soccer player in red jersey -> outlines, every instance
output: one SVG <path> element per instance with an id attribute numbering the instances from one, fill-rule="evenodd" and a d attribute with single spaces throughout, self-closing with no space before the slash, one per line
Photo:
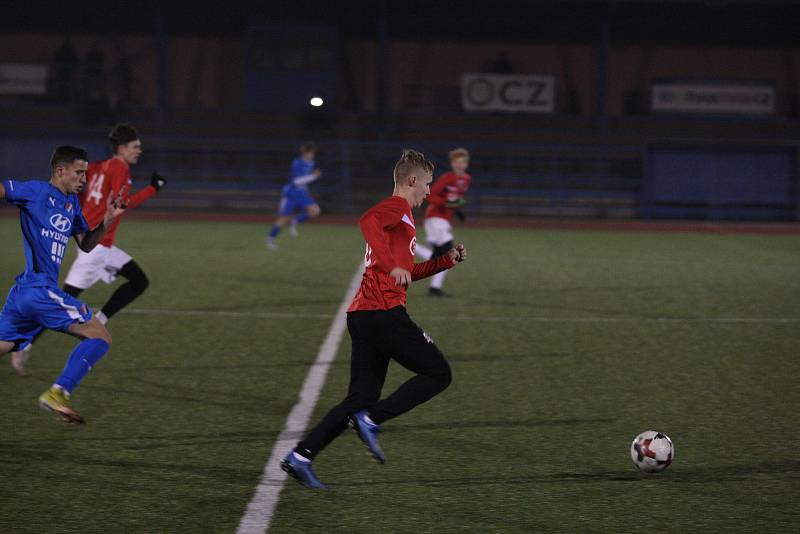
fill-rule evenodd
<path id="1" fill-rule="evenodd" d="M 436 180 L 431 188 L 431 192 L 427 199 L 428 206 L 425 212 L 425 228 L 426 238 L 431 248 L 419 245 L 417 249 L 417 254 L 424 259 L 431 259 L 447 254 L 453 245 L 453 234 L 451 222 L 454 215 L 464 221 L 464 216 L 460 209 L 466 202 L 464 197 L 471 183 L 471 176 L 465 172 L 469 164 L 469 152 L 463 148 L 457 148 L 449 152 L 450 165 L 452 170 L 443 174 Z M 442 271 L 432 277 L 428 294 L 432 296 L 445 296 L 442 287 L 447 271 Z"/>
<path id="2" fill-rule="evenodd" d="M 150 185 L 131 195 L 132 178 L 129 167 L 137 163 L 142 153 L 142 144 L 135 129 L 128 124 L 117 124 L 110 133 L 109 138 L 114 154 L 111 158 L 90 164 L 86 173 L 87 182 L 80 195 L 81 208 L 90 228 L 97 227 L 106 215 L 108 198 L 119 199 L 127 209 L 136 207 L 157 193 L 167 181 L 156 173 L 151 174 Z M 136 262 L 124 251 L 114 245 L 115 235 L 121 219 L 117 218 L 106 231 L 100 243 L 89 252 L 80 250 L 66 277 L 64 291 L 74 298 L 100 280 L 110 285 L 118 275 L 128 280 L 117 288 L 108 301 L 95 315 L 102 324 L 144 292 L 150 281 Z M 18 373 L 23 374 L 32 343 L 25 350 L 12 353 L 12 365 Z"/>
<path id="3" fill-rule="evenodd" d="M 394 193 L 368 210 L 360 219 L 359 225 L 366 242 L 365 269 L 360 287 L 347 312 L 347 325 L 352 341 L 350 386 L 347 397 L 330 411 L 282 462 L 282 468 L 306 487 L 315 488 L 327 487 L 314 475 L 311 465 L 312 459 L 350 424 L 378 462 L 384 463 L 385 458 L 377 440 L 379 425 L 410 410 L 444 390 L 451 383 L 451 370 L 444 356 L 429 336 L 412 321 L 406 311 L 406 291 L 412 282 L 446 270 L 466 259 L 466 249 L 460 244 L 437 258 L 415 265 L 416 231 L 411 208 L 419 206 L 429 193 L 434 165 L 420 153 L 407 148 L 394 167 Z M 391 358 L 416 374 L 388 397 L 379 400 Z"/>

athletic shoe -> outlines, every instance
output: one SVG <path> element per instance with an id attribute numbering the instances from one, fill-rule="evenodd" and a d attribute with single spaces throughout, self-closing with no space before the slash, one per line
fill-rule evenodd
<path id="1" fill-rule="evenodd" d="M 377 436 L 380 430 L 380 426 L 367 419 L 367 410 L 363 410 L 354 414 L 350 418 L 350 424 L 369 451 L 372 455 L 379 463 L 384 464 L 386 460 L 378 442 Z"/>
<path id="2" fill-rule="evenodd" d="M 26 375 L 26 364 L 30 355 L 30 352 L 32 345 L 29 344 L 24 350 L 20 351 L 12 352 L 10 356 L 10 361 L 11 365 L 15 372 L 19 375 Z"/>
<path id="3" fill-rule="evenodd" d="M 265 241 L 266 248 L 270 250 L 275 250 L 278 248 L 276 243 L 275 242 L 274 238 L 270 237 L 267 237 Z"/>
<path id="4" fill-rule="evenodd" d="M 70 394 L 64 390 L 55 386 L 54 385 L 39 397 L 39 404 L 41 408 L 47 411 L 53 412 L 60 421 L 71 424 L 83 424 L 84 420 L 79 414 L 69 407 L 69 400 Z"/>
<path id="5" fill-rule="evenodd" d="M 292 221 L 289 227 L 289 234 L 293 237 L 297 237 L 298 233 L 297 228 L 298 224 L 296 220 L 297 219 L 293 220 Z"/>
<path id="6" fill-rule="evenodd" d="M 428 291 L 428 296 L 437 297 L 447 297 L 450 295 L 449 294 L 438 288 L 430 287 Z"/>
<path id="7" fill-rule="evenodd" d="M 284 459 L 281 464 L 281 469 L 297 480 L 303 486 L 312 489 L 327 489 L 327 486 L 319 480 L 313 471 L 311 461 L 304 461 L 297 459 L 293 450 Z"/>

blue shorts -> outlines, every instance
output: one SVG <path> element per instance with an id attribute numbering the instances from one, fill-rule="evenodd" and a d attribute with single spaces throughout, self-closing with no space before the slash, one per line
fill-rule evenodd
<path id="1" fill-rule="evenodd" d="M 285 186 L 282 191 L 282 197 L 279 208 L 279 216 L 289 216 L 298 212 L 305 211 L 309 206 L 317 204 L 311 196 L 307 189 Z"/>
<path id="2" fill-rule="evenodd" d="M 74 323 L 87 323 L 92 317 L 92 312 L 87 305 L 57 288 L 43 287 L 20 287 L 15 285 L 10 291 L 4 306 L 0 314 L 0 340 L 14 342 L 16 347 L 12 350 L 20 350 L 29 344 L 33 337 L 44 328 L 64 332 Z"/>

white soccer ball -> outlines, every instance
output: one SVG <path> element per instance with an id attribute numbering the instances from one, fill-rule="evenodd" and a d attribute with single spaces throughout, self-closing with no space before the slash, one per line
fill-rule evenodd
<path id="1" fill-rule="evenodd" d="M 655 431 L 645 431 L 637 436 L 633 441 L 631 445 L 631 457 L 635 466 L 644 473 L 653 473 L 660 472 L 667 468 L 673 460 L 675 453 L 672 441 L 666 434 Z"/>

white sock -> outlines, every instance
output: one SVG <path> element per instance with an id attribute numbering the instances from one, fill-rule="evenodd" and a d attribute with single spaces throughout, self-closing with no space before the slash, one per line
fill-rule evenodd
<path id="1" fill-rule="evenodd" d="M 416 249 L 416 255 L 420 257 L 426 261 L 430 259 L 432 255 L 432 250 L 424 245 L 417 244 Z"/>
<path id="2" fill-rule="evenodd" d="M 430 287 L 436 289 L 440 289 L 443 285 L 445 277 L 446 277 L 447 271 L 443 271 L 436 274 L 432 277 Z"/>
<path id="3" fill-rule="evenodd" d="M 110 320 L 106 316 L 102 311 L 98 311 L 94 314 L 103 325 L 107 324 L 108 320 Z"/>
<path id="4" fill-rule="evenodd" d="M 304 462 L 311 462 L 311 460 L 297 453 L 298 452 L 293 452 L 293 457 L 299 461 Z"/>

